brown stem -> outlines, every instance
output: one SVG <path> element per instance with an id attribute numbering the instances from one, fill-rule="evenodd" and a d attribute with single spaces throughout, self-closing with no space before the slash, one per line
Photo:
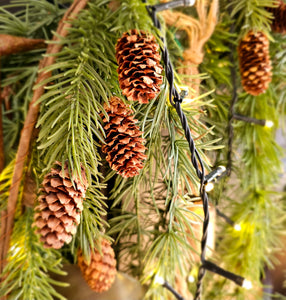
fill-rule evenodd
<path id="1" fill-rule="evenodd" d="M 3 100 L 1 90 L 0 91 L 0 174 L 3 171 L 5 164 L 4 148 L 3 133 L 2 115 L 2 106 Z M 1 85 L 1 73 L 0 75 L 0 87 Z M 0 70 L 1 68 L 1 63 L 0 65 Z"/>
<path id="2" fill-rule="evenodd" d="M 44 48 L 46 47 L 45 40 L 41 39 L 32 39 L 21 37 L 4 34 L 0 34 L 0 56 L 7 55 L 15 54 L 16 53 L 23 52 L 31 50 L 40 48 Z"/>
<path id="3" fill-rule="evenodd" d="M 35 103 L 44 93 L 44 86 L 39 86 L 34 92 L 23 128 L 21 134 L 18 150 L 17 152 L 14 170 L 8 201 L 5 221 L 3 225 L 6 227 L 5 232 L 0 238 L 2 251 L 2 255 L 0 259 L 2 263 L 2 267 L 6 264 L 5 260 L 9 248 L 10 238 L 13 229 L 14 221 L 14 213 L 15 213 L 18 196 L 20 183 L 23 175 L 23 171 L 31 142 L 32 134 L 37 120 L 39 109 L 39 105 Z M 71 23 L 65 22 L 76 17 L 79 12 L 86 6 L 88 0 L 75 0 L 71 6 L 67 11 L 62 19 L 59 23 L 56 34 L 53 38 L 53 42 L 59 40 L 58 36 L 64 37 L 68 34 L 68 30 L 71 26 Z M 53 64 L 55 60 L 55 56 L 48 55 L 39 63 L 39 70 Z M 62 49 L 62 44 L 48 44 L 46 54 L 53 54 L 57 53 Z M 39 72 L 36 84 L 40 83 L 51 76 L 51 72 Z"/>

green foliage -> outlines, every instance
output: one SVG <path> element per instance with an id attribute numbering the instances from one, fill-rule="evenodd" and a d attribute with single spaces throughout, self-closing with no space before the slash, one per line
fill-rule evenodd
<path id="1" fill-rule="evenodd" d="M 47 39 L 51 37 L 51 29 L 53 30 L 58 21 L 65 11 L 65 9 L 60 8 L 60 3 L 67 2 L 71 2 L 70 0 L 66 1 L 55 1 L 55 4 L 52 4 L 45 0 L 13 0 L 10 5 L 5 5 L 0 8 L 0 31 L 7 34 L 26 37 L 31 38 L 40 38 Z M 17 10 L 15 13 L 12 13 L 8 10 L 12 8 Z"/>
<path id="2" fill-rule="evenodd" d="M 11 185 L 14 168 L 14 161 L 11 161 L 0 174 L 0 211 L 2 211 L 6 209 L 7 205 L 7 200 L 9 196 L 10 188 Z"/>
<path id="3" fill-rule="evenodd" d="M 226 228 L 222 234 L 223 238 L 220 248 L 224 261 L 230 270 L 234 271 L 252 281 L 255 285 L 259 283 L 261 274 L 263 274 L 265 264 L 271 265 L 271 254 L 278 249 L 280 244 L 279 237 L 283 232 L 285 219 L 284 208 L 281 202 L 280 194 L 273 192 L 267 192 L 260 190 L 250 190 L 246 196 L 239 199 L 233 199 L 233 206 L 232 210 L 235 212 L 232 218 L 234 222 L 241 225 L 241 231 L 236 231 L 231 227 Z"/>
<path id="4" fill-rule="evenodd" d="M 105 137 L 102 119 L 106 114 L 103 106 L 113 94 L 123 98 L 119 88 L 114 46 L 123 32 L 135 28 L 153 33 L 158 37 L 161 33 L 155 29 L 145 8 L 145 4 L 136 0 L 121 0 L 118 8 L 111 11 L 108 0 L 92 0 L 73 22 L 68 36 L 60 39 L 62 50 L 56 54 L 56 62 L 44 70 L 53 74 L 44 83 L 47 91 L 39 100 L 41 110 L 38 125 L 40 131 L 37 143 L 33 150 L 31 167 L 39 181 L 56 161 L 68 161 L 72 174 L 80 174 L 81 165 L 85 168 L 89 183 L 80 224 L 72 244 L 62 252 L 43 249 L 31 225 L 33 221 L 32 210 L 28 209 L 16 222 L 6 273 L 8 277 L 0 289 L 2 295 L 11 290 L 13 299 L 51 299 L 55 297 L 63 299 L 50 284 L 58 284 L 50 279 L 46 272 L 60 272 L 61 263 L 60 256 L 75 255 L 79 246 L 88 258 L 93 247 L 98 247 L 97 239 L 106 233 L 115 240 L 119 269 L 134 275 L 150 286 L 146 296 L 150 299 L 166 299 L 171 294 L 156 283 L 154 276 L 158 274 L 175 286 L 176 274 L 186 278 L 195 263 L 198 248 L 193 246 L 197 240 L 193 224 L 202 221 L 200 215 L 194 211 L 193 196 L 197 191 L 199 183 L 190 159 L 190 151 L 176 112 L 168 101 L 168 85 L 165 78 L 159 96 L 146 104 L 132 103 L 131 107 L 146 140 L 147 158 L 143 169 L 137 177 L 127 179 L 116 175 L 114 171 L 106 171 L 107 165 L 100 149 Z M 285 112 L 285 38 L 278 36 L 271 46 L 271 54 L 273 58 L 273 81 L 266 93 L 256 98 L 243 93 L 239 79 L 236 49 L 237 39 L 250 29 L 268 31 L 271 15 L 263 8 L 274 4 L 269 0 L 234 0 L 226 5 L 232 10 L 232 14 L 222 5 L 225 10 L 221 15 L 220 22 L 205 48 L 205 59 L 201 66 L 202 96 L 182 103 L 182 107 L 187 117 L 196 146 L 208 171 L 215 157 L 218 162 L 227 162 L 227 130 L 228 114 L 233 91 L 233 72 L 237 83 L 238 101 L 235 107 L 236 113 L 260 119 L 268 119 L 274 121 L 274 130 L 233 120 L 235 128 L 233 162 L 235 185 L 225 181 L 226 186 L 212 198 L 221 205 L 229 208 L 225 212 L 243 228 L 240 232 L 217 221 L 220 229 L 218 253 L 215 258 L 220 259 L 223 267 L 258 282 L 264 263 L 270 263 L 270 253 L 278 245 L 277 237 L 281 232 L 285 208 L 279 203 L 279 195 L 269 192 L 280 170 L 280 149 L 275 143 L 274 132 L 280 118 Z M 4 125 L 6 153 L 13 155 L 32 94 L 32 89 L 38 70 L 38 63 L 45 49 L 40 49 L 2 59 L 2 87 L 11 86 L 11 111 L 4 114 Z M 24 7 L 22 11 L 13 15 L 0 8 L 0 32 L 49 39 L 64 11 L 59 0 L 54 6 L 45 0 L 15 1 L 13 5 Z M 206 299 L 221 299 L 227 295 L 232 299 L 246 299 L 246 294 L 240 289 L 229 289 L 229 281 L 214 278 L 212 289 L 205 288 Z M 181 50 L 176 41 L 176 31 L 163 27 L 163 32 L 166 36 L 171 58 L 175 67 L 180 67 Z M 5 209 L 13 167 L 13 161 L 0 176 L 1 209 Z M 234 33 L 229 33 L 233 17 L 237 20 Z M 181 81 L 175 73 L 176 85 Z"/>
<path id="5" fill-rule="evenodd" d="M 118 31 L 122 33 L 131 29 L 144 30 L 150 31 L 153 26 L 152 21 L 149 16 L 146 10 L 146 4 L 143 3 L 143 1 L 133 0 L 120 0 L 120 6 L 116 12 L 117 16 L 114 21 L 112 28 L 114 32 Z"/>
<path id="6" fill-rule="evenodd" d="M 119 257 L 119 268 L 130 272 L 134 275 L 141 275 L 143 282 L 147 283 L 153 282 L 148 293 L 150 299 L 164 299 L 166 293 L 153 280 L 153 275 L 158 274 L 167 278 L 173 285 L 175 281 L 174 268 L 178 268 L 182 274 L 186 275 L 194 261 L 192 254 L 194 251 L 188 241 L 194 239 L 192 229 L 188 228 L 189 218 L 188 207 L 193 205 L 187 203 L 188 194 L 193 194 L 198 185 L 198 180 L 191 162 L 189 148 L 183 137 L 183 132 L 176 111 L 167 103 L 168 86 L 164 84 L 160 95 L 146 105 L 135 105 L 136 117 L 142 126 L 146 143 L 148 157 L 143 170 L 137 177 L 128 180 L 117 177 L 110 197 L 114 202 L 115 207 L 113 214 L 117 216 L 110 220 L 110 229 L 108 233 L 114 237 L 118 243 Z M 208 164 L 206 151 L 219 147 L 214 145 L 218 140 L 209 140 L 213 132 L 200 122 L 198 117 L 202 113 L 198 110 L 200 105 L 210 105 L 207 101 L 197 100 L 182 105 L 189 122 L 199 152 Z"/>
<path id="7" fill-rule="evenodd" d="M 58 252 L 52 250 L 44 249 L 31 227 L 33 222 L 33 209 L 28 209 L 16 222 L 12 237 L 12 245 L 8 257 L 8 262 L 3 273 L 7 275 L 1 285 L 0 292 L 0 296 L 9 294 L 9 299 L 22 299 L 33 300 L 60 299 L 64 300 L 65 298 L 55 291 L 54 286 L 67 286 L 65 283 L 59 282 L 49 277 L 48 272 L 64 275 L 66 274 L 61 271 L 61 259 Z"/>
<path id="8" fill-rule="evenodd" d="M 229 17 L 224 13 L 221 21 L 212 37 L 206 46 L 205 62 L 200 66 L 210 75 L 210 79 L 206 81 L 206 85 L 211 88 L 216 87 L 213 106 L 207 108 L 212 124 L 216 125 L 215 130 L 216 134 L 222 137 L 226 149 L 218 150 L 216 156 L 217 163 L 227 163 L 228 139 L 228 116 L 234 90 L 239 96 L 234 108 L 234 113 L 253 118 L 271 120 L 274 124 L 273 129 L 240 121 L 232 120 L 234 131 L 232 162 L 233 175 L 230 180 L 224 180 L 221 187 L 212 194 L 214 202 L 219 203 L 219 208 L 235 222 L 241 224 L 242 230 L 237 232 L 230 226 L 226 226 L 222 221 L 218 220 L 220 240 L 217 251 L 225 268 L 249 279 L 258 284 L 265 264 L 271 264 L 270 257 L 277 246 L 279 246 L 278 239 L 282 232 L 285 208 L 282 206 L 279 194 L 268 192 L 277 181 L 281 170 L 281 156 L 282 152 L 275 140 L 275 130 L 279 125 L 279 120 L 282 116 L 285 107 L 284 86 L 285 71 L 283 62 L 285 43 L 285 39 L 279 36 L 271 43 L 270 54 L 273 59 L 273 78 L 268 90 L 264 94 L 254 97 L 243 92 L 240 80 L 236 47 L 237 39 L 251 29 L 269 32 L 269 16 L 264 7 L 273 5 L 272 1 L 248 1 L 231 1 L 228 9 L 232 11 L 231 17 L 235 19 L 235 32 L 230 35 L 228 41 L 222 34 L 218 35 L 220 27 L 230 31 Z M 255 299 L 261 299 L 256 290 L 246 291 L 240 288 L 230 288 L 228 280 L 218 278 L 206 289 L 205 294 L 206 299 L 245 299 L 252 294 Z M 229 69 L 209 66 L 209 61 L 218 66 L 226 60 L 225 66 Z M 222 51 L 216 46 L 223 43 Z M 232 56 L 234 64 L 230 63 Z M 232 86 L 235 81 L 237 86 Z M 212 70 L 218 70 L 217 74 Z"/>
<path id="9" fill-rule="evenodd" d="M 68 160 L 71 172 L 80 175 L 81 165 L 85 168 L 89 183 L 80 226 L 77 232 L 77 236 L 72 245 L 72 250 L 75 254 L 76 247 L 81 247 L 85 256 L 89 256 L 90 248 L 94 248 L 96 240 L 107 225 L 103 219 L 105 212 L 105 198 L 101 191 L 105 187 L 102 183 L 103 174 L 99 168 L 101 164 L 101 155 L 99 150 L 104 140 L 105 135 L 102 125 L 102 114 L 106 115 L 102 105 L 114 92 L 118 93 L 116 66 L 114 62 L 114 45 L 116 41 L 116 35 L 110 31 L 114 13 L 107 8 L 107 1 L 95 1 L 88 4 L 88 9 L 81 12 L 77 19 L 73 20 L 73 25 L 68 36 L 59 40 L 63 47 L 57 55 L 55 64 L 45 69 L 45 71 L 52 71 L 53 75 L 41 84 L 47 84 L 47 92 L 38 100 L 41 105 L 41 112 L 38 124 L 40 131 L 38 139 L 38 148 L 45 167 L 46 172 L 56 160 L 64 161 Z"/>
<path id="10" fill-rule="evenodd" d="M 80 174 L 81 163 L 86 169 L 89 181 L 91 183 L 91 174 L 95 176 L 94 180 L 98 182 L 98 166 L 101 159 L 97 147 L 104 142 L 104 131 L 102 127 L 100 114 L 103 110 L 101 102 L 108 102 L 108 98 L 117 85 L 114 80 L 115 65 L 113 62 L 115 37 L 111 32 L 108 36 L 109 26 L 109 20 L 112 14 L 104 5 L 97 6 L 90 4 L 89 9 L 84 11 L 77 20 L 73 21 L 73 26 L 68 37 L 61 40 L 64 48 L 57 55 L 57 62 L 44 71 L 53 71 L 54 75 L 45 82 L 47 91 L 40 99 L 42 109 L 38 124 L 41 128 L 38 140 L 40 149 L 48 169 L 55 160 L 69 160 L 69 164 L 73 173 Z M 102 36 L 105 31 L 107 36 Z"/>
<path id="11" fill-rule="evenodd" d="M 232 0 L 229 5 L 231 12 L 231 17 L 235 17 L 236 25 L 239 29 L 239 33 L 240 37 L 250 30 L 261 31 L 265 32 L 267 34 L 270 30 L 270 20 L 272 17 L 271 13 L 267 12 L 266 7 L 272 7 L 276 6 L 273 0 Z"/>
<path id="12" fill-rule="evenodd" d="M 277 181 L 279 174 L 282 170 L 280 158 L 282 153 L 275 141 L 275 137 L 272 129 L 260 125 L 246 124 L 243 122 L 237 122 L 235 130 L 238 142 L 243 144 L 241 161 L 244 163 L 245 178 L 243 182 L 245 188 L 249 187 L 262 188 L 267 186 Z M 256 97 L 251 96 L 246 94 L 242 94 L 237 105 L 240 114 L 245 115 L 259 119 L 265 119 L 273 121 L 278 125 L 277 114 L 275 108 L 275 104 L 271 97 L 270 93 L 267 91 L 266 93 Z"/>
<path id="13" fill-rule="evenodd" d="M 7 57 L 1 57 L 1 88 L 8 88 L 8 95 L 7 99 L 9 104 L 8 110 L 4 112 L 3 119 L 3 125 L 5 152 L 6 162 L 12 160 L 17 146 L 20 134 L 32 95 L 33 85 L 37 76 L 39 62 L 45 50 L 46 49 L 39 49 L 13 55 L 8 59 Z M 38 38 L 47 39 L 51 38 L 51 29 L 55 28 L 62 15 L 64 10 L 43 0 L 34 0 L 30 1 L 24 0 L 14 1 L 12 4 L 0 7 L 0 33 L 26 37 L 31 38 Z M 19 11 L 13 15 L 9 10 L 11 8 L 15 8 Z"/>
<path id="14" fill-rule="evenodd" d="M 97 242 L 100 236 L 103 236 L 104 228 L 106 228 L 110 225 L 103 219 L 106 215 L 106 207 L 105 198 L 97 188 L 89 188 L 86 194 L 83 204 L 83 210 L 80 223 L 77 229 L 76 237 L 74 238 L 71 246 L 71 250 L 72 254 L 76 254 L 76 250 L 79 248 L 82 249 L 83 255 L 89 260 L 91 248 L 92 250 L 101 246 Z"/>
<path id="15" fill-rule="evenodd" d="M 274 34 L 274 41 L 270 45 L 270 50 L 271 56 L 273 63 L 273 67 L 272 71 L 273 75 L 272 79 L 272 83 L 270 87 L 271 93 L 271 97 L 277 107 L 277 111 L 280 115 L 282 117 L 286 115 L 286 96 L 285 92 L 286 72 L 285 64 L 286 46 L 286 37 L 282 35 Z M 280 124 L 285 127 L 284 121 Z"/>

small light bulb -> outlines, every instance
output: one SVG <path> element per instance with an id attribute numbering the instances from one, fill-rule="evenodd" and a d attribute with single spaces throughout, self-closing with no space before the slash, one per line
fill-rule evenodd
<path id="1" fill-rule="evenodd" d="M 214 184 L 211 182 L 210 182 L 206 184 L 205 187 L 205 191 L 208 192 L 212 191 L 214 188 Z"/>
<path id="2" fill-rule="evenodd" d="M 234 227 L 235 230 L 237 231 L 241 231 L 241 225 L 239 224 L 235 224 Z"/>
<path id="3" fill-rule="evenodd" d="M 265 124 L 264 126 L 268 128 L 272 128 L 274 124 L 273 121 L 269 120 L 267 120 L 266 119 Z"/>
<path id="4" fill-rule="evenodd" d="M 242 287 L 248 290 L 252 289 L 253 286 L 252 285 L 251 281 L 244 279 L 243 284 L 242 282 Z"/>
<path id="5" fill-rule="evenodd" d="M 184 5 L 189 6 L 193 6 L 195 4 L 195 0 L 186 0 L 185 2 L 187 3 Z"/>
<path id="6" fill-rule="evenodd" d="M 192 283 L 195 282 L 195 277 L 193 275 L 189 275 L 188 278 L 188 282 Z"/>
<path id="7" fill-rule="evenodd" d="M 221 174 L 222 173 L 226 171 L 226 167 L 221 165 L 222 166 L 218 166 L 218 170 L 219 168 L 221 170 Z"/>
<path id="8" fill-rule="evenodd" d="M 160 276 L 157 274 L 156 274 L 154 279 L 154 283 L 156 284 L 163 285 L 165 282 L 164 278 Z"/>

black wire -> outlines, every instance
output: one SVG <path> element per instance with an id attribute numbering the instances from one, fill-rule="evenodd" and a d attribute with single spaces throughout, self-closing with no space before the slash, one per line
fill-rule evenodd
<path id="1" fill-rule="evenodd" d="M 166 280 L 162 286 L 169 290 L 176 298 L 178 300 L 186 300 L 175 290 L 174 289 Z"/>
<path id="2" fill-rule="evenodd" d="M 198 278 L 197 283 L 197 288 L 194 300 L 198 300 L 201 298 L 202 282 L 205 272 L 204 264 L 207 247 L 207 239 L 209 220 L 209 208 L 208 197 L 204 187 L 205 175 L 205 171 L 203 163 L 201 158 L 195 146 L 188 123 L 187 119 L 181 107 L 182 100 L 179 93 L 174 85 L 174 73 L 172 65 L 169 58 L 169 54 L 166 45 L 164 37 L 160 36 L 164 46 L 161 49 L 163 62 L 164 60 L 166 78 L 167 78 L 169 85 L 169 98 L 171 105 L 175 108 L 180 120 L 185 133 L 185 136 L 188 142 L 191 154 L 191 161 L 195 169 L 197 175 L 200 181 L 200 194 L 203 204 L 204 215 L 203 228 L 201 243 L 201 266 L 199 270 Z M 152 7 L 146 6 L 147 10 L 151 17 L 155 26 L 161 31 L 161 25 L 156 15 L 156 10 Z M 146 4 L 146 0 L 142 1 Z"/>

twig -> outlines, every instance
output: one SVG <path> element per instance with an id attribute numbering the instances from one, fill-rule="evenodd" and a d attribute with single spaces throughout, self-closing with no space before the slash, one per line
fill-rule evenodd
<path id="1" fill-rule="evenodd" d="M 4 168 L 5 162 L 4 150 L 3 133 L 2 114 L 2 105 L 3 99 L 1 96 L 1 92 L 0 94 L 0 172 L 2 172 Z M 0 230 L 0 237 L 1 237 L 5 234 L 6 230 L 5 223 L 5 211 L 1 211 Z M 2 266 L 1 260 L 2 262 L 2 247 L 0 247 L 0 275 L 3 271 Z M 3 299 L 1 300 L 6 300 L 7 297 L 5 296 L 1 298 Z M 1 82 L 1 72 L 0 74 L 0 84 Z M 0 65 L 0 69 L 1 71 L 1 67 Z M 1 87 L 1 83 L 0 85 Z M 0 281 L 1 283 L 1 279 Z"/>
<path id="2" fill-rule="evenodd" d="M 32 98 L 24 125 L 22 130 L 18 149 L 16 159 L 10 192 L 8 200 L 5 225 L 3 224 L 6 228 L 3 238 L 3 242 L 0 248 L 0 252 L 2 255 L 0 259 L 4 266 L 6 257 L 9 248 L 10 238 L 14 223 L 14 215 L 16 208 L 20 184 L 22 179 L 23 171 L 31 142 L 32 133 L 38 117 L 39 109 L 39 104 L 35 104 L 38 99 L 44 94 L 44 87 L 43 85 L 34 90 L 33 98 Z M 59 23 L 56 33 L 53 38 L 53 41 L 59 41 L 59 36 L 63 37 L 67 36 L 68 30 L 71 26 L 71 23 L 65 22 L 76 17 L 79 12 L 87 5 L 88 0 L 75 0 Z M 55 55 L 48 55 L 39 63 L 39 70 L 53 64 L 55 60 Z M 63 46 L 60 44 L 51 43 L 47 48 L 46 54 L 57 54 Z M 40 71 L 37 79 L 36 84 L 40 83 L 51 76 L 51 72 L 46 72 Z"/>
<path id="3" fill-rule="evenodd" d="M 44 48 L 46 47 L 45 40 L 41 39 L 32 39 L 21 37 L 4 34 L 0 34 L 0 56 L 7 55 L 15 54 L 16 53 L 23 52 L 31 50 L 40 48 Z"/>
<path id="4" fill-rule="evenodd" d="M 0 91 L 0 174 L 3 171 L 5 164 L 4 148 L 3 133 L 2 115 L 2 104 L 4 99 L 2 98 L 1 93 L 1 89 Z M 0 75 L 0 87 L 1 85 L 1 73 Z M 0 63 L 0 71 L 1 69 L 1 61 Z"/>

